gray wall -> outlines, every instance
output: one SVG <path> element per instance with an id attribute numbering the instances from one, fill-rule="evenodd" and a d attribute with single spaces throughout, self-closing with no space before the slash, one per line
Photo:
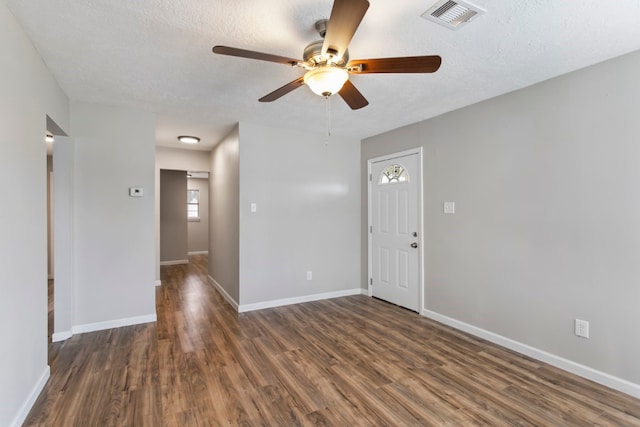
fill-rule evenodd
<path id="1" fill-rule="evenodd" d="M 164 170 L 160 170 L 160 262 L 179 262 L 188 260 L 188 236 L 186 203 L 187 199 L 187 182 L 186 171 Z"/>
<path id="2" fill-rule="evenodd" d="M 211 153 L 211 163 L 209 185 L 210 190 L 209 233 L 209 255 L 208 262 L 209 276 L 215 280 L 234 301 L 239 302 L 239 179 L 239 132 L 237 126 L 233 131 L 220 142 Z"/>
<path id="3" fill-rule="evenodd" d="M 72 103 L 72 128 L 75 139 L 75 209 L 74 213 L 75 231 L 75 325 L 81 325 L 147 316 L 155 316 L 154 261 L 154 193 L 155 115 L 146 112 L 81 103 Z M 144 197 L 129 197 L 129 187 L 144 187 Z"/>
<path id="4" fill-rule="evenodd" d="M 208 233 L 209 222 L 209 180 L 204 178 L 188 178 L 187 183 L 188 190 L 199 190 L 199 213 L 200 219 L 197 221 L 189 220 L 188 225 L 188 253 L 203 252 L 208 252 L 209 232 Z"/>
<path id="5" fill-rule="evenodd" d="M 638 108 L 640 97 L 640 51 L 422 122 L 365 140 L 362 144 L 362 168 L 366 167 L 366 159 L 412 147 L 424 146 L 425 304 L 428 309 L 640 385 L 640 335 L 635 324 L 640 323 L 640 190 L 640 156 Z M 573 335 L 574 317 L 591 321 L 591 339 L 580 339 Z M 456 215 L 442 215 L 442 202 L 456 201 Z M 366 233 L 362 235 L 362 272 L 366 278 Z M 366 182 L 363 174 L 362 220 L 366 224 Z"/>
<path id="6" fill-rule="evenodd" d="M 296 131 L 290 131 L 245 123 L 240 123 L 240 303 L 243 305 L 360 288 L 360 245 L 360 175 L 359 160 L 360 142 L 356 140 L 334 138 L 325 146 L 324 136 Z M 306 271 L 313 271 L 313 278 L 310 282 L 306 278 Z M 257 212 L 250 213 L 251 203 L 257 203 Z"/>
<path id="7" fill-rule="evenodd" d="M 47 358 L 47 298 L 46 151 L 44 141 L 47 113 L 62 129 L 69 130 L 69 109 L 68 100 L 5 4 L 0 1 L 0 67 L 2 77 L 0 83 L 0 193 L 9 206 L 19 204 L 20 209 L 3 208 L 0 224 L 0 259 L 2 263 L 0 310 L 0 335 L 3 349 L 0 353 L 0 425 L 20 424 L 48 373 Z"/>

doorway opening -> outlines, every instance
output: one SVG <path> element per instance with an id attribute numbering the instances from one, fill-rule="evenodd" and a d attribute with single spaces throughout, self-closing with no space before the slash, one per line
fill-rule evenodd
<path id="1" fill-rule="evenodd" d="M 72 207 L 64 193 L 72 193 L 72 182 L 55 182 L 54 171 L 59 166 L 63 171 L 62 175 L 71 175 L 72 162 L 65 158 L 69 156 L 63 151 L 62 156 L 56 154 L 55 141 L 67 137 L 66 132 L 58 126 L 56 122 L 47 115 L 46 120 L 46 129 L 44 141 L 46 146 L 46 194 L 47 274 L 46 285 L 47 299 L 47 328 L 48 358 L 52 357 L 52 343 L 56 341 L 56 335 L 60 338 L 64 338 L 67 334 L 56 334 L 56 327 L 61 328 L 63 322 L 57 322 L 57 318 L 70 316 L 70 306 L 61 306 L 60 304 L 64 299 L 64 287 L 70 287 L 69 269 L 63 264 L 70 262 L 71 252 L 65 242 L 70 241 L 71 227 L 71 222 L 66 219 L 66 213 L 71 211 Z"/>
<path id="2" fill-rule="evenodd" d="M 47 308 L 47 323 L 48 327 L 47 332 L 47 338 L 50 347 L 54 329 L 54 253 L 53 230 L 53 143 L 54 137 L 48 133 L 46 139 L 47 150 L 46 163 L 46 171 L 47 189 L 46 193 L 47 201 L 47 207 L 46 211 L 47 215 Z M 49 347 L 49 357 L 51 357 L 51 350 Z"/>
<path id="3" fill-rule="evenodd" d="M 190 255 L 208 255 L 209 223 L 209 172 L 160 169 L 160 210 L 159 214 L 160 224 L 160 266 L 183 264 L 188 264 Z"/>

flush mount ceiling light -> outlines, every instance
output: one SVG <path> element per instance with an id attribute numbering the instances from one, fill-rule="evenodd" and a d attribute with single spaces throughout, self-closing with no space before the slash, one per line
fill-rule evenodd
<path id="1" fill-rule="evenodd" d="M 47 133 L 45 137 L 45 142 L 49 143 L 53 143 L 54 142 L 54 138 L 52 134 L 48 133 Z"/>
<path id="2" fill-rule="evenodd" d="M 327 97 L 339 92 L 349 77 L 348 72 L 344 69 L 335 67 L 328 65 L 326 65 L 321 67 L 312 69 L 306 72 L 304 76 L 304 82 L 316 94 Z"/>
<path id="3" fill-rule="evenodd" d="M 195 144 L 199 143 L 200 139 L 200 138 L 193 136 L 178 136 L 178 141 L 185 144 Z"/>

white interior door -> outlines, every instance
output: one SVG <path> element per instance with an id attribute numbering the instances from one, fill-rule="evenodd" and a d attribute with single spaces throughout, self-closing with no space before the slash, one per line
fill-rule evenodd
<path id="1" fill-rule="evenodd" d="M 419 152 L 371 162 L 370 189 L 370 236 L 371 283 L 373 296 L 419 312 L 420 302 L 420 244 L 420 204 L 421 172 L 419 165 Z"/>

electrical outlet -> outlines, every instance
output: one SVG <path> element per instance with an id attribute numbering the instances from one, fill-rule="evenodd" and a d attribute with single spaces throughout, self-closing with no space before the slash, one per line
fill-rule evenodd
<path id="1" fill-rule="evenodd" d="M 576 319 L 575 320 L 575 334 L 576 336 L 585 338 L 589 338 L 589 322 L 584 320 Z"/>
<path id="2" fill-rule="evenodd" d="M 311 281 L 312 279 L 312 271 L 307 271 L 306 273 L 306 277 L 308 281 Z"/>

